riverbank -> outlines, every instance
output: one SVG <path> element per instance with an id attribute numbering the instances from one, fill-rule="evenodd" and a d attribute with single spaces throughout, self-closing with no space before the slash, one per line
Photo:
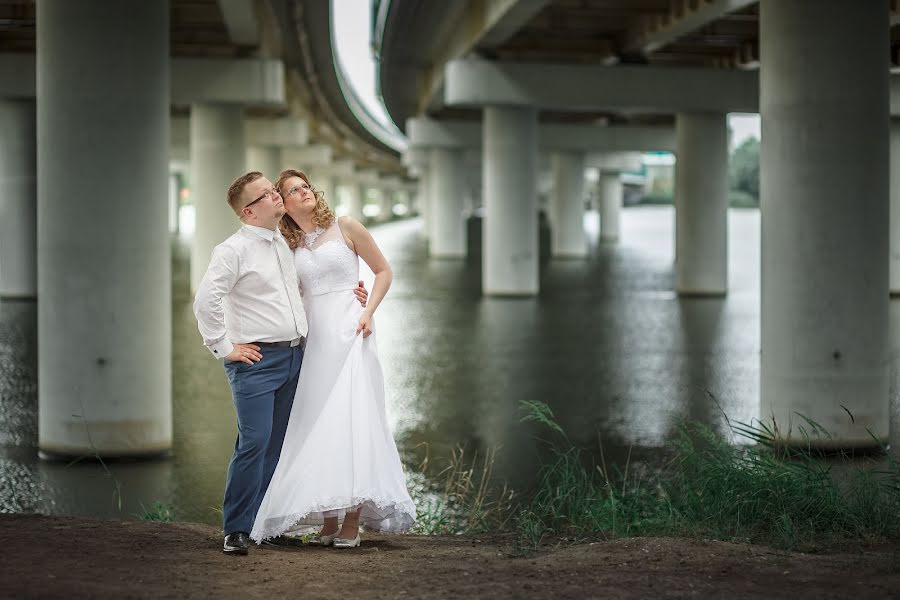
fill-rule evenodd
<path id="1" fill-rule="evenodd" d="M 0 515 L 0 571 L 3 575 L 0 596 L 14 598 L 272 598 L 305 594 L 315 598 L 460 598 L 464 597 L 573 598 L 720 597 L 773 598 L 895 597 L 900 589 L 900 546 L 885 546 L 812 555 L 777 551 L 762 546 L 670 538 L 636 538 L 548 548 L 521 558 L 514 555 L 510 536 L 389 536 L 366 534 L 360 551 L 341 551 L 314 547 L 292 548 L 254 547 L 247 557 L 223 556 L 218 529 L 202 524 L 102 520 L 21 515 Z"/>

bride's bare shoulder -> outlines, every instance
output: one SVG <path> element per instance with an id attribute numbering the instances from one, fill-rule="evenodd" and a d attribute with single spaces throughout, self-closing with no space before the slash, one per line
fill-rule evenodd
<path id="1" fill-rule="evenodd" d="M 339 226 L 346 236 L 361 232 L 367 231 L 364 225 L 353 217 L 348 215 L 345 215 L 338 218 L 337 221 Z"/>
<path id="2" fill-rule="evenodd" d="M 357 226 L 362 227 L 361 223 L 350 215 L 344 215 L 337 218 L 337 222 L 342 228 L 346 226 Z"/>

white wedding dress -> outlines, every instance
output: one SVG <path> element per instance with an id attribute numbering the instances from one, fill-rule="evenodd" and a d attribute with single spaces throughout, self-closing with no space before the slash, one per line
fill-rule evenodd
<path id="1" fill-rule="evenodd" d="M 361 505 L 360 524 L 371 530 L 395 532 L 407 529 L 415 522 L 415 507 L 407 489 L 399 455 L 386 418 L 382 367 L 378 359 L 375 332 L 367 338 L 355 333 L 363 309 L 353 291 L 359 279 L 359 258 L 345 243 L 339 224 L 335 223 L 318 236 L 310 248 L 297 248 L 294 253 L 309 330 L 299 381 L 279 461 L 256 517 L 250 537 L 258 543 L 267 538 L 321 525 L 325 516 L 343 516 L 347 510 Z"/>

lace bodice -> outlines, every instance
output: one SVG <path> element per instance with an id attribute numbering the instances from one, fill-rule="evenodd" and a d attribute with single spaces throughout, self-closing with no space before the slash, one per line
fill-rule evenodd
<path id="1" fill-rule="evenodd" d="M 294 252 L 294 261 L 300 283 L 301 291 L 304 296 L 325 294 L 334 291 L 353 290 L 359 281 L 359 264 L 357 256 L 346 244 L 337 220 L 317 238 L 310 248 L 298 247 Z"/>

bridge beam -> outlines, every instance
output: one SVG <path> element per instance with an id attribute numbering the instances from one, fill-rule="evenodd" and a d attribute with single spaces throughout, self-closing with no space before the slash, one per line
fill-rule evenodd
<path id="1" fill-rule="evenodd" d="M 472 106 L 495 105 L 528 106 L 542 110 L 581 112 L 601 110 L 626 110 L 633 112 L 669 113 L 706 111 L 725 112 L 758 112 L 759 100 L 758 73 L 751 71 L 680 67 L 627 66 L 606 67 L 593 65 L 487 61 L 480 59 L 458 59 L 446 64 L 445 102 L 449 106 Z"/>

